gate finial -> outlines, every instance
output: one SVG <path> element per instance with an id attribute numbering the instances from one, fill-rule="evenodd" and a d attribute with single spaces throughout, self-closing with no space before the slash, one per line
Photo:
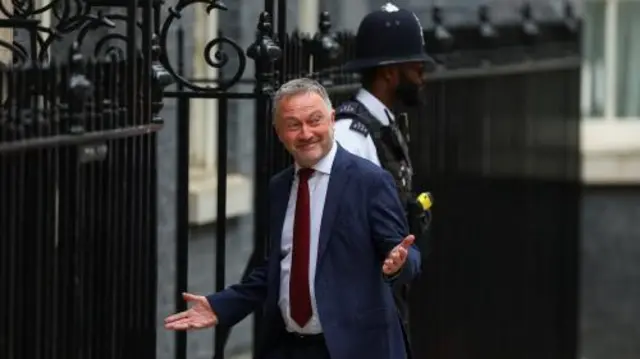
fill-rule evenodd
<path id="1" fill-rule="evenodd" d="M 256 61 L 261 60 L 266 60 L 272 62 L 278 60 L 281 55 L 281 48 L 275 43 L 271 37 L 272 31 L 272 23 L 270 14 L 267 12 L 261 12 L 256 33 L 256 39 L 253 44 L 251 44 L 247 50 L 247 56 Z"/>
<path id="2" fill-rule="evenodd" d="M 314 40 L 318 42 L 319 46 L 319 50 L 323 51 L 329 59 L 335 59 L 339 54 L 341 49 L 340 45 L 336 40 L 336 36 L 330 32 L 332 26 L 331 21 L 330 15 L 328 11 L 324 11 L 320 14 L 319 25 L 319 31 L 316 35 Z"/>
<path id="3" fill-rule="evenodd" d="M 269 13 L 265 11 L 260 14 L 256 32 L 256 39 L 249 47 L 246 52 L 248 57 L 255 61 L 255 66 L 256 90 L 265 93 L 272 93 L 274 86 L 274 80 L 273 63 L 282 57 L 282 49 L 272 40 L 272 26 L 271 17 Z"/>
<path id="4" fill-rule="evenodd" d="M 574 5 L 570 1 L 566 1 L 564 8 L 564 22 L 565 26 L 570 33 L 575 35 L 579 30 L 579 21 L 575 14 Z"/>
<path id="5" fill-rule="evenodd" d="M 164 106 L 163 99 L 163 92 L 166 87 L 176 82 L 173 77 L 162 64 L 160 60 L 161 50 L 158 36 L 155 33 L 152 38 L 151 59 L 152 60 L 151 67 L 152 72 L 151 76 L 152 82 L 152 106 L 152 122 L 159 123 L 163 122 L 162 118 L 158 115 Z"/>
<path id="6" fill-rule="evenodd" d="M 483 48 L 487 50 L 491 48 L 495 43 L 496 38 L 498 37 L 498 33 L 495 26 L 492 23 L 490 15 L 489 7 L 486 5 L 481 5 L 478 10 L 479 29 L 479 33 Z"/>
<path id="7" fill-rule="evenodd" d="M 533 13 L 533 9 L 530 2 L 528 2 L 523 5 L 521 9 L 522 25 L 522 33 L 524 37 L 524 42 L 528 45 L 533 45 L 540 32 L 538 25 L 535 20 Z"/>
<path id="8" fill-rule="evenodd" d="M 438 6 L 434 6 L 432 10 L 432 19 L 434 26 L 434 35 L 435 39 L 438 43 L 438 48 L 439 52 L 443 53 L 449 50 L 454 40 L 452 34 L 449 32 L 444 23 L 444 17 L 442 8 Z"/>
<path id="9" fill-rule="evenodd" d="M 313 55 L 313 66 L 312 71 L 317 72 L 328 69 L 332 66 L 332 61 L 339 57 L 341 51 L 341 47 L 337 40 L 336 34 L 331 32 L 331 18 L 329 12 L 323 11 L 319 17 L 319 30 L 314 36 L 311 45 L 311 51 Z M 333 82 L 331 75 L 327 76 L 320 76 L 320 81 L 323 86 L 330 86 Z"/>
<path id="10" fill-rule="evenodd" d="M 68 129 L 70 133 L 79 133 L 84 132 L 83 122 L 85 118 L 84 114 L 86 101 L 93 95 L 93 86 L 85 74 L 85 61 L 80 49 L 79 43 L 76 40 L 72 45 L 69 51 L 69 58 L 70 76 L 68 80 L 67 86 L 69 93 L 68 104 L 70 112 L 71 122 Z"/>

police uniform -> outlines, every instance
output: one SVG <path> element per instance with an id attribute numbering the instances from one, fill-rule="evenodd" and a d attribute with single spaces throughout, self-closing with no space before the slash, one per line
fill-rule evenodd
<path id="1" fill-rule="evenodd" d="M 336 109 L 335 138 L 342 147 L 354 154 L 367 159 L 389 171 L 395 179 L 400 198 L 405 207 L 412 233 L 416 235 L 418 245 L 423 253 L 427 250 L 423 248 L 426 232 L 426 225 L 423 220 L 424 214 L 417 203 L 412 184 L 413 169 L 409 155 L 406 137 L 400 130 L 391 110 L 366 89 L 361 89 L 352 99 L 339 105 Z M 345 70 L 359 70 L 392 64 L 421 61 L 432 62 L 431 58 L 425 53 L 422 27 L 415 14 L 389 3 L 367 15 L 360 24 L 356 39 L 356 58 L 345 65 Z M 408 335 L 409 324 L 408 303 L 408 286 L 394 286 L 394 296 L 404 328 L 407 344 L 408 356 L 411 356 Z"/>
<path id="2" fill-rule="evenodd" d="M 352 105 L 350 101 L 339 106 L 337 110 L 340 115 L 345 114 L 335 122 L 335 138 L 343 147 L 352 153 L 369 160 L 379 166 L 381 165 L 373 139 L 369 134 L 367 127 L 359 121 L 354 122 L 353 117 L 349 112 L 355 111 L 355 108 L 347 108 Z M 381 102 L 367 90 L 361 88 L 354 99 L 367 109 L 374 118 L 377 121 L 383 126 L 389 126 L 389 113 L 391 119 L 395 120 L 390 110 Z"/>
<path id="3" fill-rule="evenodd" d="M 405 135 L 401 132 L 393 114 L 386 106 L 366 89 L 361 89 L 352 101 L 348 101 L 340 105 L 336 110 L 335 138 L 345 149 L 386 169 L 393 175 L 401 201 L 405 204 L 405 208 L 414 205 L 418 205 L 412 187 L 413 170 L 409 153 L 408 143 Z M 411 228 L 414 234 L 415 228 Z"/>

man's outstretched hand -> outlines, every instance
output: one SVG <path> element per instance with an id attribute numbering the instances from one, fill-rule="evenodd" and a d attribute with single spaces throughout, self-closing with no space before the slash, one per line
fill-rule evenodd
<path id="1" fill-rule="evenodd" d="M 165 328 L 171 330 L 184 330 L 208 328 L 217 324 L 217 317 L 210 306 L 206 297 L 183 292 L 183 299 L 187 302 L 192 304 L 191 308 L 185 311 L 169 316 L 165 320 Z"/>
<path id="2" fill-rule="evenodd" d="M 383 272 L 386 276 L 392 276 L 396 274 L 402 267 L 406 261 L 408 254 L 409 249 L 414 242 L 415 238 L 413 235 L 409 235 L 404 238 L 402 242 L 392 249 L 385 260 L 382 268 Z"/>

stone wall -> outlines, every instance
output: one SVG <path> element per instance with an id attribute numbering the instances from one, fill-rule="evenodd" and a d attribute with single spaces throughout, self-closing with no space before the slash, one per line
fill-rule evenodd
<path id="1" fill-rule="evenodd" d="M 581 301 L 580 305 L 581 313 L 581 359 L 631 359 L 640 358 L 640 270 L 640 186 L 633 188 L 625 188 L 587 189 L 582 204 L 582 257 Z"/>

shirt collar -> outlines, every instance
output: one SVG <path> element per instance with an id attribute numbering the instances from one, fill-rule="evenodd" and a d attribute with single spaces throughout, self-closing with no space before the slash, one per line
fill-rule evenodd
<path id="1" fill-rule="evenodd" d="M 334 161 L 337 151 L 337 142 L 334 140 L 331 148 L 329 152 L 315 164 L 312 168 L 317 172 L 325 174 L 330 174 Z M 300 168 L 300 167 L 296 162 L 295 167 L 296 174 Z"/>
<path id="2" fill-rule="evenodd" d="M 366 107 L 369 111 L 381 124 L 385 126 L 389 126 L 389 119 L 394 122 L 395 120 L 393 113 L 377 98 L 367 90 L 362 87 L 357 94 L 356 99 Z"/>

